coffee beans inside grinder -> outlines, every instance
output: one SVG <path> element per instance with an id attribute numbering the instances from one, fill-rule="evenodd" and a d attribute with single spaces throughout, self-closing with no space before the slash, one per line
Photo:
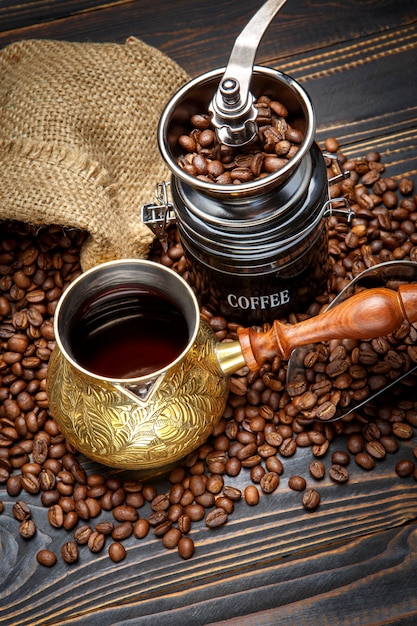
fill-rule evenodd
<path id="1" fill-rule="evenodd" d="M 161 153 L 171 171 L 170 193 L 172 199 L 143 207 L 142 220 L 162 233 L 171 220 L 175 220 L 189 266 L 190 281 L 202 306 L 208 305 L 221 315 L 245 325 L 262 324 L 287 315 L 292 311 L 302 312 L 326 286 L 328 275 L 328 249 L 326 216 L 331 210 L 326 164 L 322 153 L 315 141 L 315 115 L 311 101 L 304 89 L 291 77 L 279 71 L 259 66 L 238 68 L 235 60 L 225 69 L 213 70 L 190 81 L 173 96 L 161 116 L 158 131 L 158 142 Z M 240 84 L 250 84 L 250 92 L 241 93 Z M 331 182 L 346 174 L 341 171 Z"/>

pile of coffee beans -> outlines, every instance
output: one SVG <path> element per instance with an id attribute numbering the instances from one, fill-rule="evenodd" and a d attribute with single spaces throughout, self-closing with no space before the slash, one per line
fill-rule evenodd
<path id="1" fill-rule="evenodd" d="M 406 321 L 402 326 L 389 336 L 366 341 L 351 340 L 333 341 L 308 351 L 301 364 L 305 371 L 298 374 L 288 382 L 287 389 L 292 399 L 292 404 L 307 418 L 325 421 L 334 419 L 360 405 L 374 394 L 385 389 L 394 382 L 414 369 L 417 363 L 417 330 Z"/>
<path id="2" fill-rule="evenodd" d="M 219 143 L 211 122 L 211 116 L 207 113 L 194 114 L 189 120 L 190 132 L 179 137 L 178 141 L 182 154 L 177 164 L 188 174 L 206 182 L 221 184 L 237 184 L 246 183 L 276 172 L 283 168 L 297 152 L 304 138 L 303 132 L 290 123 L 288 111 L 284 104 L 264 95 L 255 100 L 254 105 L 257 109 L 256 122 L 258 126 L 257 137 L 245 147 L 233 148 Z"/>
<path id="3" fill-rule="evenodd" d="M 383 177 L 384 167 L 377 152 L 371 152 L 363 159 L 348 161 L 341 157 L 344 169 L 350 171 L 350 178 L 332 186 L 331 193 L 333 197 L 346 196 L 355 215 L 350 226 L 330 217 L 329 222 L 329 247 L 332 275 L 325 306 L 354 278 L 364 270 L 382 262 L 408 259 L 413 261 L 417 260 L 417 216 L 413 180 L 404 178 L 399 181 L 389 177 Z M 343 340 L 322 344 L 306 354 L 303 363 L 306 372 L 294 379 L 287 389 L 293 399 L 292 405 L 306 417 L 326 421 L 345 412 L 387 386 L 417 365 L 417 330 L 405 320 L 401 327 L 389 336 L 367 341 Z M 326 145 L 327 151 L 337 150 L 338 143 L 332 138 Z M 386 287 L 395 289 L 402 280 L 387 281 Z M 311 316 L 321 310 L 317 301 L 309 310 Z"/>
<path id="4" fill-rule="evenodd" d="M 115 474 L 85 469 L 88 465 L 65 440 L 49 412 L 45 386 L 48 361 L 55 344 L 52 320 L 58 300 L 65 287 L 80 274 L 80 250 L 85 234 L 52 226 L 37 229 L 21 223 L 2 223 L 0 253 L 0 483 L 12 503 L 11 512 L 16 522 L 16 535 L 28 542 L 38 532 L 29 503 L 35 499 L 47 509 L 48 524 L 63 533 L 60 555 L 43 548 L 36 556 L 38 563 L 49 568 L 60 560 L 70 566 L 79 560 L 82 549 L 94 555 L 106 551 L 115 564 L 127 558 L 124 542 L 154 536 L 166 550 L 176 550 L 181 558 L 190 559 L 194 552 L 193 529 L 202 524 L 213 530 L 228 523 L 238 501 L 255 508 L 262 497 L 274 497 L 282 482 L 286 463 L 301 447 L 311 451 L 311 462 L 288 477 L 288 486 L 307 512 L 320 506 L 319 484 L 327 475 L 335 485 L 349 482 L 349 463 L 368 472 L 388 455 L 399 454 L 395 469 L 399 478 L 412 477 L 417 480 L 417 445 L 412 454 L 406 453 L 402 442 L 413 440 L 417 426 L 417 402 L 413 396 L 415 377 L 406 377 L 392 391 L 393 401 L 373 401 L 338 422 L 316 420 L 318 408 L 344 399 L 346 390 L 379 389 L 374 379 L 403 369 L 405 361 L 415 362 L 416 329 L 403 327 L 391 337 L 363 343 L 341 342 L 322 347 L 319 356 L 308 355 L 307 388 L 298 394 L 286 387 L 286 362 L 277 357 L 252 374 L 245 367 L 230 378 L 230 392 L 225 412 L 210 438 L 168 474 L 168 488 L 160 492 L 160 481 L 126 481 Z M 306 314 L 290 313 L 288 324 L 319 314 L 360 271 L 382 261 L 397 259 L 417 259 L 417 200 L 411 180 L 384 177 L 384 165 L 374 151 L 363 158 L 350 161 L 339 155 L 351 177 L 331 187 L 332 197 L 347 197 L 356 215 L 350 224 L 336 214 L 328 218 L 331 275 L 327 292 L 318 295 Z M 176 270 L 187 280 L 187 267 L 176 228 L 170 228 L 168 250 L 164 253 L 156 241 L 150 258 Z M 235 339 L 239 325 L 206 306 L 201 311 L 219 341 Z M 329 139 L 324 147 L 336 153 L 339 149 L 336 139 Z M 235 478 L 244 478 L 245 487 L 237 489 Z M 326 469 L 323 458 L 331 457 Z M 0 514 L 7 507 L 0 501 Z"/>

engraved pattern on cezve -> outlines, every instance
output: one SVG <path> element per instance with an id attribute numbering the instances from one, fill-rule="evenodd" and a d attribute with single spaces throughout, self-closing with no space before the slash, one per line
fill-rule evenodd
<path id="1" fill-rule="evenodd" d="M 169 369 L 147 403 L 137 403 L 107 382 L 100 382 L 79 372 L 63 356 L 57 347 L 53 353 L 49 364 L 48 379 L 48 393 L 51 412 L 68 441 L 78 450 L 90 458 L 109 466 L 127 469 L 157 468 L 181 459 L 205 441 L 221 417 L 226 403 L 228 386 L 227 378 L 220 368 L 215 352 L 215 340 L 211 332 L 202 324 L 194 344 L 180 363 Z"/>

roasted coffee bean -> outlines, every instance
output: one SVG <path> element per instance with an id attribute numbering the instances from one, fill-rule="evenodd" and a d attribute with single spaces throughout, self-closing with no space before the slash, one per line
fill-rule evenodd
<path id="1" fill-rule="evenodd" d="M 49 469 L 43 468 L 39 475 L 40 487 L 43 491 L 46 491 L 54 489 L 56 482 L 56 477 L 54 473 Z"/>
<path id="2" fill-rule="evenodd" d="M 194 544 L 193 540 L 189 537 L 181 537 L 178 543 L 178 553 L 180 557 L 186 560 L 192 557 L 194 553 Z"/>
<path id="3" fill-rule="evenodd" d="M 153 511 L 165 511 L 169 508 L 170 504 L 169 495 L 167 494 L 159 494 L 152 499 L 151 503 L 151 507 Z M 134 507 L 128 507 L 133 509 L 132 515 L 137 515 L 137 511 L 132 508 Z M 124 506 L 119 508 L 125 508 Z M 136 520 L 131 520 L 134 521 Z"/>
<path id="4" fill-rule="evenodd" d="M 315 460 L 316 461 L 312 461 L 309 465 L 309 469 L 311 476 L 317 480 L 320 480 L 324 478 L 325 474 L 325 467 L 323 462 Z"/>
<path id="5" fill-rule="evenodd" d="M 354 433 L 356 434 L 350 434 L 347 441 L 347 445 L 348 449 L 351 454 L 356 455 L 364 450 L 364 441 L 362 435 Z"/>
<path id="6" fill-rule="evenodd" d="M 252 442 L 254 443 L 249 443 L 242 448 L 241 449 L 238 453 L 237 455 L 238 459 L 242 461 L 247 459 L 253 456 L 257 449 L 256 443 Z"/>
<path id="7" fill-rule="evenodd" d="M 92 473 L 87 476 L 87 485 L 91 488 L 93 487 L 104 486 L 106 481 L 104 476 L 100 474 L 95 473 L 97 474 Z"/>
<path id="8" fill-rule="evenodd" d="M 252 468 L 251 467 L 250 476 L 252 483 L 259 484 L 260 481 L 266 472 L 265 468 L 261 465 L 257 465 Z"/>
<path id="9" fill-rule="evenodd" d="M 87 504 L 85 500 L 77 500 L 75 503 L 75 509 L 77 513 L 80 518 L 81 519 L 86 521 L 90 519 L 90 512 Z"/>
<path id="10" fill-rule="evenodd" d="M 182 497 L 181 496 L 180 504 L 184 507 L 188 506 L 194 502 L 194 497 L 190 489 L 185 489 L 185 490 Z"/>
<path id="11" fill-rule="evenodd" d="M 349 453 L 343 450 L 337 450 L 332 453 L 332 455 L 331 459 L 333 464 L 339 464 L 337 465 L 347 466 L 350 462 L 350 457 Z"/>
<path id="12" fill-rule="evenodd" d="M 175 483 L 171 488 L 169 492 L 169 499 L 171 504 L 178 504 L 181 500 L 182 497 L 184 493 L 184 488 L 182 484 L 180 483 Z"/>
<path id="13" fill-rule="evenodd" d="M 288 438 L 283 439 L 283 441 L 279 448 L 279 454 L 284 457 L 289 457 L 294 455 L 297 449 L 297 445 L 295 440 L 291 437 L 286 437 Z"/>
<path id="14" fill-rule="evenodd" d="M 337 139 L 332 137 L 330 137 L 325 140 L 325 149 L 330 152 L 334 153 L 338 152 L 339 148 L 339 143 Z"/>
<path id="15" fill-rule="evenodd" d="M 189 487 L 194 496 L 199 496 L 203 494 L 205 492 L 206 488 L 206 482 L 201 475 L 193 475 L 192 477 L 191 475 L 190 483 Z"/>
<path id="16" fill-rule="evenodd" d="M 98 485 L 91 487 L 88 488 L 86 492 L 88 497 L 96 499 L 96 498 L 100 498 L 107 492 L 107 488 L 104 484 L 102 485 Z"/>
<path id="17" fill-rule="evenodd" d="M 133 523 L 129 521 L 124 521 L 114 527 L 111 533 L 112 538 L 117 541 L 120 541 L 129 538 L 133 534 L 134 528 Z M 104 534 L 103 532 L 97 531 L 100 534 Z"/>
<path id="18" fill-rule="evenodd" d="M 88 537 L 87 543 L 88 547 L 91 552 L 96 553 L 100 552 L 103 548 L 105 544 L 105 534 L 93 530 Z"/>
<path id="19" fill-rule="evenodd" d="M 64 513 L 68 513 L 70 511 L 75 511 L 75 503 L 73 499 L 68 496 L 65 496 L 61 498 L 60 497 L 59 504 L 64 512 Z"/>
<path id="20" fill-rule="evenodd" d="M 43 506 L 48 507 L 52 506 L 56 504 L 61 500 L 60 495 L 58 491 L 54 490 L 47 490 L 49 491 L 44 491 L 41 495 L 41 501 L 43 505 Z"/>
<path id="21" fill-rule="evenodd" d="M 206 515 L 205 520 L 206 525 L 210 528 L 216 528 L 223 525 L 227 523 L 228 519 L 228 514 L 223 508 L 216 508 L 212 510 Z"/>
<path id="22" fill-rule="evenodd" d="M 198 521 L 203 519 L 205 514 L 205 512 L 204 507 L 194 502 L 193 503 L 188 505 L 184 507 L 184 513 L 188 515 L 192 521 Z"/>
<path id="23" fill-rule="evenodd" d="M 381 435 L 381 433 L 380 429 L 376 423 L 370 423 L 365 425 L 362 429 L 362 433 L 366 441 L 371 441 L 379 439 Z"/>
<path id="24" fill-rule="evenodd" d="M 109 521 L 103 521 L 96 524 L 95 529 L 97 532 L 102 533 L 105 535 L 111 535 L 113 531 L 115 526 L 113 522 Z"/>
<path id="25" fill-rule="evenodd" d="M 392 425 L 392 431 L 393 435 L 399 439 L 403 439 L 405 440 L 410 439 L 413 435 L 413 430 L 410 424 L 401 422 L 394 422 Z"/>
<path id="26" fill-rule="evenodd" d="M 68 531 L 74 529 L 78 522 L 79 518 L 78 519 L 78 514 L 74 511 L 70 511 L 64 516 L 63 528 Z"/>
<path id="27" fill-rule="evenodd" d="M 162 542 L 165 548 L 169 549 L 173 549 L 177 547 L 182 535 L 181 531 L 177 528 L 170 528 L 165 534 L 162 539 Z"/>
<path id="28" fill-rule="evenodd" d="M 120 505 L 115 507 L 112 512 L 114 519 L 120 522 L 128 521 L 131 522 L 135 522 L 139 517 L 138 511 L 134 507 L 126 505 Z"/>
<path id="29" fill-rule="evenodd" d="M 242 467 L 251 468 L 261 463 L 262 459 L 261 455 L 255 454 L 246 459 L 241 461 L 241 463 Z M 268 457 L 271 458 L 273 457 Z"/>
<path id="30" fill-rule="evenodd" d="M 331 479 L 335 482 L 341 484 L 347 482 L 349 479 L 349 474 L 348 470 L 344 466 L 337 464 L 333 464 L 329 469 L 328 473 Z"/>
<path id="31" fill-rule="evenodd" d="M 263 492 L 268 494 L 272 493 L 276 490 L 279 485 L 280 479 L 278 474 L 274 472 L 270 471 L 263 475 L 260 481 L 260 486 Z"/>
<path id="32" fill-rule="evenodd" d="M 34 495 L 38 493 L 40 489 L 40 481 L 38 477 L 32 474 L 28 474 L 22 475 L 21 480 L 21 484 L 24 490 L 29 494 Z"/>
<path id="33" fill-rule="evenodd" d="M 69 541 L 62 545 L 61 554 L 64 561 L 69 564 L 77 563 L 79 557 L 78 544 L 74 541 Z"/>
<path id="34" fill-rule="evenodd" d="M 205 508 L 210 508 L 214 506 L 215 500 L 215 495 L 207 491 L 200 496 L 197 496 L 195 499 L 196 504 L 198 504 L 204 507 Z"/>
<path id="35" fill-rule="evenodd" d="M 278 457 L 268 457 L 265 462 L 265 465 L 268 471 L 273 472 L 274 472 L 279 475 L 283 474 L 284 468 L 283 464 Z"/>
<path id="36" fill-rule="evenodd" d="M 360 452 L 355 455 L 355 462 L 362 468 L 366 470 L 371 470 L 375 467 L 375 462 L 374 458 L 367 453 L 365 452 Z"/>
<path id="37" fill-rule="evenodd" d="M 87 481 L 87 477 L 86 473 L 84 469 L 78 461 L 75 461 L 72 465 L 70 470 L 74 477 L 77 483 L 85 485 Z M 56 449 L 56 446 L 52 446 L 49 452 L 49 456 L 53 458 L 54 454 L 58 455 L 57 458 L 61 456 L 60 452 L 63 444 L 62 443 L 59 453 Z"/>
<path id="38" fill-rule="evenodd" d="M 408 178 L 402 178 L 400 182 L 399 187 L 401 194 L 406 196 L 412 193 L 414 189 L 414 183 L 412 179 Z"/>
<path id="39" fill-rule="evenodd" d="M 258 490 L 256 486 L 254 485 L 247 485 L 244 490 L 244 494 L 245 502 L 250 506 L 254 506 L 258 504 L 259 503 L 260 495 Z"/>
<path id="40" fill-rule="evenodd" d="M 109 545 L 108 552 L 109 556 L 112 561 L 116 563 L 118 563 L 125 559 L 126 555 L 126 550 L 123 545 L 119 542 L 113 542 Z"/>
<path id="41" fill-rule="evenodd" d="M 56 476 L 62 468 L 62 464 L 59 460 L 55 459 L 51 459 L 47 458 L 43 465 L 44 470 L 48 470 L 52 471 Z"/>
<path id="42" fill-rule="evenodd" d="M 242 498 L 242 493 L 240 489 L 228 485 L 224 485 L 223 490 L 223 494 L 227 497 L 233 501 L 238 501 Z"/>
<path id="43" fill-rule="evenodd" d="M 57 481 L 55 487 L 59 494 L 63 496 L 70 496 L 72 495 L 74 490 L 74 486 L 71 484 L 66 483 L 62 481 Z"/>
<path id="44" fill-rule="evenodd" d="M 168 519 L 163 522 L 155 527 L 154 527 L 153 531 L 155 536 L 158 537 L 163 537 L 172 527 L 172 522 Z"/>
<path id="45" fill-rule="evenodd" d="M 336 406 L 330 401 L 326 401 L 319 405 L 314 411 L 314 417 L 319 420 L 326 421 L 331 419 L 335 416 L 336 412 Z"/>
<path id="46" fill-rule="evenodd" d="M 406 420 L 412 427 L 416 428 L 417 426 L 417 410 L 413 409 L 410 409 L 406 411 Z"/>
<path id="47" fill-rule="evenodd" d="M 48 445 L 45 439 L 38 438 L 33 441 L 32 459 L 37 463 L 43 464 L 46 460 L 48 456 Z"/>
<path id="48" fill-rule="evenodd" d="M 57 558 L 55 554 L 50 550 L 46 549 L 42 549 L 36 554 L 36 558 L 39 564 L 44 566 L 47 567 L 52 567 L 56 564 L 57 560 Z"/>
<path id="49" fill-rule="evenodd" d="M 413 474 L 415 467 L 414 462 L 408 459 L 403 459 L 399 461 L 398 461 L 395 467 L 395 471 L 398 476 L 403 477 L 407 477 Z"/>
<path id="50" fill-rule="evenodd" d="M 80 545 L 84 545 L 88 543 L 88 540 L 93 531 L 93 529 L 89 526 L 87 525 L 83 525 L 79 527 L 74 531 L 74 540 Z"/>
<path id="51" fill-rule="evenodd" d="M 12 513 L 16 520 L 20 521 L 29 520 L 31 517 L 31 510 L 27 503 L 21 500 L 17 501 L 12 507 Z"/>
<path id="52" fill-rule="evenodd" d="M 166 512 L 160 511 L 156 512 L 154 512 L 149 515 L 147 519 L 148 519 L 149 524 L 153 527 L 155 527 L 166 521 L 167 517 L 167 516 Z"/>
<path id="53" fill-rule="evenodd" d="M 73 498 L 75 502 L 84 501 L 87 497 L 87 493 L 88 489 L 86 485 L 77 485 L 75 489 L 73 491 Z"/>
<path id="54" fill-rule="evenodd" d="M 22 538 L 27 539 L 31 539 L 36 533 L 36 526 L 33 520 L 31 519 L 25 519 L 20 523 L 19 528 L 19 533 Z"/>
<path id="55" fill-rule="evenodd" d="M 260 456 L 265 459 L 276 454 L 277 450 L 277 448 L 268 444 L 263 444 L 260 446 L 258 446 L 257 451 Z"/>
<path id="56" fill-rule="evenodd" d="M 55 528 L 62 528 L 64 521 L 64 513 L 62 507 L 58 504 L 54 504 L 49 508 L 48 513 L 48 520 L 51 525 Z"/>
<path id="57" fill-rule="evenodd" d="M 383 446 L 386 452 L 390 454 L 395 454 L 399 449 L 399 444 L 397 440 L 393 437 L 388 435 L 382 435 L 379 440 L 379 441 Z"/>
<path id="58" fill-rule="evenodd" d="M 234 512 L 234 504 L 233 500 L 225 496 L 220 496 L 215 500 L 216 507 L 221 508 L 229 515 Z"/>
<path id="59" fill-rule="evenodd" d="M 289 478 L 288 485 L 292 490 L 297 491 L 304 491 L 306 487 L 306 481 L 302 476 L 294 475 Z"/>
<path id="60" fill-rule="evenodd" d="M 373 440 L 367 442 L 365 447 L 368 454 L 374 458 L 380 460 L 384 458 L 386 454 L 386 452 L 385 448 L 381 442 L 377 440 Z"/>
<path id="61" fill-rule="evenodd" d="M 139 539 L 145 538 L 149 532 L 150 527 L 150 523 L 147 519 L 141 518 L 134 524 L 133 533 L 136 538 Z"/>
<path id="62" fill-rule="evenodd" d="M 271 446 L 276 447 L 274 448 L 279 448 L 282 443 L 283 439 L 282 435 L 277 431 L 275 430 L 271 430 L 273 431 L 268 431 L 265 435 L 265 441 Z"/>
<path id="63" fill-rule="evenodd" d="M 317 457 L 321 457 L 325 456 L 328 450 L 329 446 L 329 442 L 330 441 L 326 440 L 321 444 L 319 444 L 313 445 L 311 449 L 314 456 Z"/>
<path id="64" fill-rule="evenodd" d="M 182 514 L 178 516 L 177 524 L 178 528 L 181 532 L 181 533 L 186 534 L 190 531 L 191 527 L 191 518 L 188 516 L 190 515 Z M 175 520 L 170 520 L 173 521 Z"/>
<path id="65" fill-rule="evenodd" d="M 313 430 L 308 432 L 308 436 L 309 440 L 312 444 L 319 445 L 320 445 L 326 442 L 326 438 L 323 432 Z"/>
<path id="66" fill-rule="evenodd" d="M 167 517 L 170 521 L 174 523 L 178 521 L 180 517 L 183 513 L 183 507 L 179 504 L 174 504 L 172 505 L 171 505 L 167 513 Z"/>
<path id="67" fill-rule="evenodd" d="M 304 491 L 302 498 L 302 503 L 305 509 L 309 511 L 313 511 L 319 506 L 321 498 L 320 494 L 317 490 L 313 489 L 308 489 Z"/>

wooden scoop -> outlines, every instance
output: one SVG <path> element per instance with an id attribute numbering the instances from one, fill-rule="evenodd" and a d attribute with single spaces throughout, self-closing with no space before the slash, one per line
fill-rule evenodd
<path id="1" fill-rule="evenodd" d="M 256 369 L 269 357 L 279 354 L 287 359 L 291 352 L 287 367 L 287 388 L 290 395 L 296 397 L 309 387 L 306 374 L 305 357 L 310 353 L 316 352 L 321 360 L 327 349 L 323 341 L 351 338 L 361 340 L 368 340 L 395 332 L 406 320 L 411 324 L 415 322 L 417 317 L 417 307 L 415 297 L 417 290 L 417 262 L 404 260 L 386 262 L 370 267 L 354 278 L 337 296 L 323 314 L 293 326 L 276 323 L 262 343 L 260 335 L 246 329 L 241 331 L 240 338 L 245 357 L 252 368 Z M 357 398 L 351 396 L 348 402 L 344 401 L 328 407 L 321 417 L 311 413 L 308 409 L 300 411 L 304 416 L 322 421 L 336 421 L 357 410 L 391 387 L 417 370 L 417 362 L 412 362 L 407 367 L 404 362 L 404 368 L 395 372 L 395 376 L 386 378 L 386 382 L 383 387 Z"/>
<path id="2" fill-rule="evenodd" d="M 417 321 L 417 284 L 400 285 L 397 292 L 383 287 L 361 291 L 333 308 L 319 315 L 293 325 L 285 324 L 276 320 L 269 331 L 259 332 L 252 328 L 241 329 L 237 334 L 246 363 L 251 370 L 258 370 L 267 359 L 271 359 L 278 355 L 288 360 L 294 349 L 308 344 L 336 339 L 357 339 L 366 340 L 387 335 L 399 328 L 405 320 L 412 324 Z"/>

